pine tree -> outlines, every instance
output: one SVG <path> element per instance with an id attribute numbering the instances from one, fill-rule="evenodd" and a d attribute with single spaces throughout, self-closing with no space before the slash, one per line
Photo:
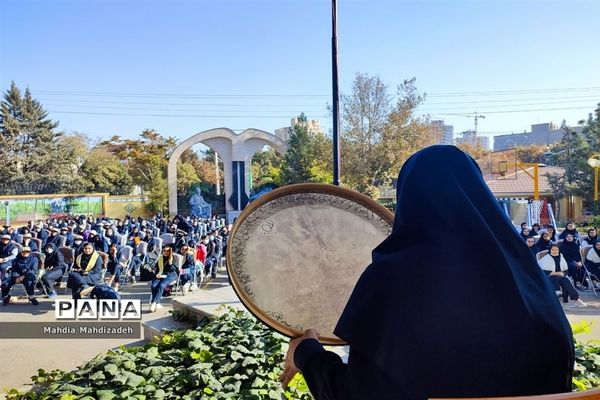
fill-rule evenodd
<path id="1" fill-rule="evenodd" d="M 3 169 L 0 173 L 0 192 L 7 194 L 52 193 L 71 191 L 77 188 L 77 179 L 74 173 L 74 158 L 73 149 L 61 139 L 63 134 L 55 131 L 59 123 L 50 119 L 47 112 L 38 100 L 34 99 L 28 88 L 23 95 L 14 82 L 5 94 L 0 105 L 0 156 L 3 160 Z"/>

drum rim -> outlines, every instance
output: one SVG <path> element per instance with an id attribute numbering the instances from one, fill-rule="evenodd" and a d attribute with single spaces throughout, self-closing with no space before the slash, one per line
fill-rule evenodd
<path id="1" fill-rule="evenodd" d="M 273 190 L 248 204 L 237 218 L 228 236 L 233 239 L 241 223 L 255 210 L 263 205 L 281 197 L 301 193 L 319 193 L 337 196 L 350 200 L 372 211 L 378 215 L 393 227 L 394 213 L 368 196 L 353 190 L 329 184 L 315 183 L 298 183 L 284 186 Z M 305 332 L 299 332 L 275 320 L 255 305 L 242 289 L 233 270 L 231 243 L 227 247 L 227 252 L 226 256 L 228 277 L 230 283 L 236 294 L 248 311 L 267 326 L 285 336 L 292 338 L 300 336 Z M 347 345 L 344 341 L 335 336 L 322 335 L 318 337 L 321 343 L 327 345 Z"/>

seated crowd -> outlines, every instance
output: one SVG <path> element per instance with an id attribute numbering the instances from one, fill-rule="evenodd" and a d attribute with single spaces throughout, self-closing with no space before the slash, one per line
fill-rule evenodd
<path id="1" fill-rule="evenodd" d="M 547 275 L 555 290 L 561 293 L 564 307 L 569 307 L 573 304 L 584 307 L 587 305 L 581 300 L 577 290 L 599 289 L 598 280 L 600 276 L 600 242 L 595 228 L 588 229 L 586 236 L 581 236 L 573 222 L 569 222 L 564 230 L 558 236 L 555 228 L 551 225 L 542 230 L 539 224 L 534 224 L 530 229 L 526 223 L 522 223 L 520 234 L 533 254 L 537 259 L 540 266 Z M 574 303 L 569 303 L 570 298 Z"/>
<path id="2" fill-rule="evenodd" d="M 57 296 L 56 287 L 66 280 L 66 287 L 71 290 L 73 300 L 91 294 L 99 286 L 108 285 L 116 293 L 125 280 L 135 282 L 136 278 L 151 281 L 151 311 L 159 309 L 162 296 L 178 282 L 184 294 L 195 288 L 198 277 L 215 277 L 226 250 L 230 227 L 226 226 L 224 219 L 215 217 L 208 219 L 178 216 L 171 220 L 158 216 L 148 219 L 127 217 L 123 219 L 96 218 L 83 216 L 68 218 L 31 221 L 25 226 L 17 228 L 5 225 L 0 232 L 0 277 L 3 305 L 10 304 L 11 288 L 16 284 L 23 284 L 32 305 L 38 304 L 34 294 L 36 287 L 51 299 Z M 181 255 L 181 263 L 176 262 L 175 254 Z"/>

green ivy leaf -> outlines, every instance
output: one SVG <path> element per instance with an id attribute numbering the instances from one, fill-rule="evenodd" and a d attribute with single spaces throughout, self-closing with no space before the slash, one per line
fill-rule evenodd
<path id="1" fill-rule="evenodd" d="M 114 376 L 115 375 L 117 374 L 118 370 L 118 366 L 115 364 L 108 364 L 104 366 L 104 370 L 108 373 Z"/>
<path id="2" fill-rule="evenodd" d="M 102 371 L 98 371 L 88 377 L 92 380 L 97 381 L 105 379 L 105 376 L 103 372 Z"/>
<path id="3" fill-rule="evenodd" d="M 95 392 L 98 399 L 99 400 L 111 400 L 117 396 L 114 392 L 113 390 L 99 390 Z"/>

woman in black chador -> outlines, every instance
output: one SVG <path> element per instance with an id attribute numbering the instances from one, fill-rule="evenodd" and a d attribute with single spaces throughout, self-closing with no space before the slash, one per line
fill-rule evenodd
<path id="1" fill-rule="evenodd" d="M 347 366 L 337 354 L 327 351 L 317 342 L 315 331 L 309 330 L 302 337 L 291 340 L 282 380 L 285 385 L 300 368 L 315 399 L 424 399 L 432 397 L 484 397 L 544 394 L 570 391 L 574 361 L 574 348 L 571 329 L 548 279 L 484 182 L 479 168 L 472 158 L 453 146 L 431 146 L 413 155 L 403 166 L 397 182 L 397 209 L 392 233 L 372 252 L 372 263 L 361 276 L 337 324 L 335 334 L 349 344 L 350 352 Z M 439 231 L 450 233 L 439 241 Z M 431 252 L 431 242 L 436 242 L 436 252 Z"/>

